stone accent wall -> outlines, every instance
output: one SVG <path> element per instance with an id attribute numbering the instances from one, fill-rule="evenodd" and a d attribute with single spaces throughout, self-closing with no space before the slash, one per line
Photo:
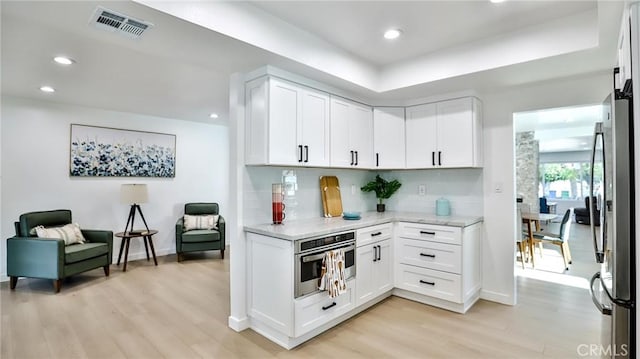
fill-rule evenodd
<path id="1" fill-rule="evenodd" d="M 539 171 L 539 145 L 538 141 L 534 139 L 534 132 L 520 132 L 516 134 L 516 196 L 523 196 L 523 203 L 531 205 L 532 212 L 539 212 L 539 207 L 538 185 Z"/>

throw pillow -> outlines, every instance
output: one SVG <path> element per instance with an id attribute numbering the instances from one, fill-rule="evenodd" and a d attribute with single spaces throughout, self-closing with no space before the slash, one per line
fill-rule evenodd
<path id="1" fill-rule="evenodd" d="M 217 229 L 217 224 L 219 215 L 184 215 L 183 221 L 184 223 L 184 230 L 187 231 L 197 229 L 205 229 L 209 230 L 213 229 Z"/>
<path id="2" fill-rule="evenodd" d="M 71 223 L 60 227 L 52 227 L 46 228 L 43 226 L 39 226 L 35 227 L 36 234 L 39 238 L 48 239 L 62 239 L 65 241 L 65 245 L 68 245 L 76 243 L 85 243 L 85 239 L 83 236 L 79 225 L 75 223 Z"/>

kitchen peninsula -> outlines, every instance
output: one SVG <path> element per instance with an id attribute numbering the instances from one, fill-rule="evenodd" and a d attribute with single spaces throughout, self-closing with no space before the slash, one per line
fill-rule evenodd
<path id="1" fill-rule="evenodd" d="M 443 216 L 406 212 L 365 212 L 360 220 L 346 220 L 342 218 L 312 218 L 286 222 L 282 225 L 263 224 L 246 226 L 248 277 L 247 298 L 250 327 L 285 348 L 292 348 L 390 296 L 394 295 L 464 314 L 478 300 L 481 287 L 481 239 L 482 217 Z M 325 250 L 344 248 L 347 285 L 347 292 L 334 298 L 316 289 L 301 291 L 317 281 L 318 271 Z"/>

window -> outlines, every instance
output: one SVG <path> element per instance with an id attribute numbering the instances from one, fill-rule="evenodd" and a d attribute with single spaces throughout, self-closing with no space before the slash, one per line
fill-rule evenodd
<path id="1" fill-rule="evenodd" d="M 590 194 L 590 162 L 568 162 L 566 163 L 546 163 L 540 164 L 539 171 L 539 194 L 550 199 L 582 200 Z M 602 174 L 602 163 L 596 163 L 595 170 L 594 193 L 597 193 L 600 189 Z"/>

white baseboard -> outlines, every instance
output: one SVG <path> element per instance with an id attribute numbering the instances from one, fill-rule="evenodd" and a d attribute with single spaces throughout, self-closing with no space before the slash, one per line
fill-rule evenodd
<path id="1" fill-rule="evenodd" d="M 249 328 L 249 322 L 248 317 L 245 317 L 241 319 L 236 318 L 232 316 L 228 316 L 228 325 L 229 327 L 237 332 L 240 332 Z"/>
<path id="2" fill-rule="evenodd" d="M 491 291 L 481 290 L 480 297 L 481 299 L 499 303 L 512 306 L 516 304 L 513 296 L 502 293 Z"/>

